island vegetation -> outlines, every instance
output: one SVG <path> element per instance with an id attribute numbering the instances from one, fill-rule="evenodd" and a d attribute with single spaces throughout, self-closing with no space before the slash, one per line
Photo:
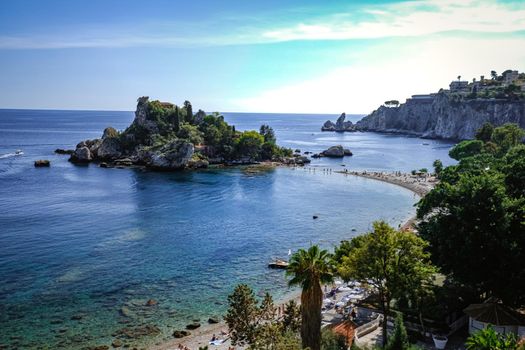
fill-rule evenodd
<path id="1" fill-rule="evenodd" d="M 72 162 L 81 163 L 97 161 L 103 166 L 125 166 L 136 165 L 165 170 L 174 170 L 188 168 L 204 168 L 212 164 L 251 164 L 263 161 L 268 161 L 300 165 L 309 162 L 308 158 L 299 154 L 294 154 L 291 149 L 278 146 L 273 128 L 263 124 L 258 131 L 254 130 L 239 131 L 225 121 L 223 116 L 218 113 L 207 114 L 201 110 L 194 114 L 192 104 L 186 100 L 181 107 L 174 104 L 156 100 L 150 101 L 148 97 L 140 97 L 138 101 L 134 122 L 126 129 L 120 132 L 111 127 L 106 128 L 101 139 L 87 140 L 78 144 L 70 159 Z"/>

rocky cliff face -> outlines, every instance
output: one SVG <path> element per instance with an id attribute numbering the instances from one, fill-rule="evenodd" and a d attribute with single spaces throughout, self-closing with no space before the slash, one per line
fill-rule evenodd
<path id="1" fill-rule="evenodd" d="M 476 132 L 485 122 L 489 122 L 496 126 L 508 123 L 515 123 L 525 129 L 525 101 L 519 101 L 488 99 L 475 99 L 471 100 L 461 99 L 448 93 L 440 92 L 433 99 L 423 100 L 411 99 L 398 107 L 388 107 L 382 106 L 356 123 L 356 129 L 364 131 L 389 132 L 415 135 L 430 138 L 438 138 L 460 140 L 474 138 Z"/>

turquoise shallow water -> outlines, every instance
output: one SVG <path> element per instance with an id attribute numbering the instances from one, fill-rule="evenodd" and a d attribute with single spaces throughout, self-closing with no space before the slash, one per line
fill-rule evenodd
<path id="1" fill-rule="evenodd" d="M 67 162 L 65 157 L 51 154 L 56 147 L 72 147 L 79 140 L 98 136 L 107 124 L 122 128 L 133 118 L 129 112 L 0 111 L 0 344 L 23 348 L 51 347 L 80 348 L 88 344 L 109 344 L 113 338 L 112 334 L 123 327 L 151 324 L 157 325 L 163 333 L 155 337 L 147 337 L 135 343 L 163 341 L 174 330 L 195 319 L 206 321 L 208 317 L 224 312 L 226 297 L 236 283 L 249 283 L 258 294 L 268 291 L 278 298 L 288 291 L 283 273 L 265 268 L 269 259 L 314 243 L 330 249 L 341 240 L 367 230 L 374 219 L 384 219 L 396 226 L 414 213 L 415 196 L 403 188 L 375 181 L 320 171 L 320 167 L 340 167 L 340 161 L 323 160 L 312 164 L 312 168 L 296 169 L 281 168 L 260 175 L 247 175 L 238 169 L 174 173 L 157 173 L 126 169 L 102 169 L 95 166 L 75 166 Z M 356 142 L 355 146 L 370 154 L 369 159 L 361 158 L 364 163 L 375 160 L 377 169 L 390 169 L 396 162 L 380 160 L 401 157 L 412 167 L 424 167 L 434 157 L 443 156 L 451 144 L 435 142 L 429 147 L 418 139 L 370 134 L 348 135 L 318 134 L 318 122 L 332 116 L 291 116 L 288 124 L 281 120 L 287 116 L 235 115 L 229 116 L 241 128 L 253 128 L 263 121 L 276 124 L 277 136 L 288 146 L 303 142 L 302 150 L 315 150 L 333 142 Z M 34 169 L 32 160 L 44 157 L 53 161 L 50 168 Z M 360 158 L 344 159 L 350 169 L 359 167 Z M 423 157 L 412 153 L 417 146 L 427 151 Z M 292 129 L 290 123 L 298 123 L 295 118 L 302 118 L 301 129 Z M 148 299 L 158 300 L 158 305 L 150 307 L 143 306 Z M 9 155 L 21 148 L 25 153 L 20 156 Z M 314 213 L 319 219 L 311 220 Z"/>

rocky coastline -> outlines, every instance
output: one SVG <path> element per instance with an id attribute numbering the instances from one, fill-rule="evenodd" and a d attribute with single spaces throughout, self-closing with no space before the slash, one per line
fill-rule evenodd
<path id="1" fill-rule="evenodd" d="M 169 102 L 150 101 L 148 97 L 139 97 L 134 120 L 128 128 L 120 132 L 110 126 L 105 129 L 101 138 L 78 142 L 74 150 L 57 149 L 54 153 L 70 155 L 69 161 L 76 164 L 96 163 L 103 168 L 139 167 L 159 171 L 171 171 L 187 169 L 202 169 L 211 166 L 219 167 L 223 166 L 250 165 L 268 162 L 286 165 L 304 165 L 311 161 L 307 155 L 277 146 L 272 128 L 264 124 L 259 131 L 235 131 L 235 126 L 229 125 L 219 113 L 208 115 L 201 109 L 194 115 L 190 101 L 185 101 L 183 108 Z"/>

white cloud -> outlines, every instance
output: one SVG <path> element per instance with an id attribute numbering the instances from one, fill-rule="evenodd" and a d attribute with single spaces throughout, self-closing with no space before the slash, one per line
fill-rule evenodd
<path id="1" fill-rule="evenodd" d="M 509 68 L 524 70 L 525 58 L 525 38 L 493 39 L 480 39 L 450 38 L 441 36 L 406 44 L 392 43 L 376 47 L 362 53 L 360 60 L 346 68 L 334 70 L 320 77 L 308 79 L 301 83 L 278 86 L 254 96 L 232 100 L 231 110 L 267 112 L 340 113 L 369 113 L 386 100 L 395 99 L 402 101 L 414 94 L 427 93 L 437 91 L 441 88 L 448 88 L 448 84 L 459 75 L 466 79 L 479 78 L 479 75 L 489 76 L 490 70 L 494 69 L 499 72 Z"/>
<path id="2" fill-rule="evenodd" d="M 39 49 L 107 47 L 184 47 L 256 44 L 300 40 L 342 40 L 421 36 L 450 31 L 462 31 L 492 33 L 504 33 L 525 30 L 525 4 L 504 5 L 494 0 L 416 0 L 386 5 L 378 5 L 316 18 L 309 18 L 299 22 L 293 20 L 281 25 L 274 23 L 275 13 L 256 15 L 242 15 L 230 17 L 223 15 L 213 21 L 169 22 L 160 22 L 134 23 L 128 27 L 119 27 L 115 24 L 95 25 L 85 27 L 63 28 L 57 33 L 33 33 L 29 35 L 0 35 L 0 49 Z"/>
<path id="3" fill-rule="evenodd" d="M 352 13 L 340 14 L 282 28 L 270 30 L 263 33 L 264 38 L 274 41 L 309 40 L 333 40 L 366 39 L 392 37 L 420 36 L 450 31 L 463 31 L 501 33 L 525 30 L 525 7 L 515 8 L 492 1 L 484 0 L 451 1 L 445 0 L 419 0 L 396 4 L 379 6 L 362 10 L 365 13 L 372 15 L 372 18 L 360 21 L 355 19 L 356 15 Z"/>

